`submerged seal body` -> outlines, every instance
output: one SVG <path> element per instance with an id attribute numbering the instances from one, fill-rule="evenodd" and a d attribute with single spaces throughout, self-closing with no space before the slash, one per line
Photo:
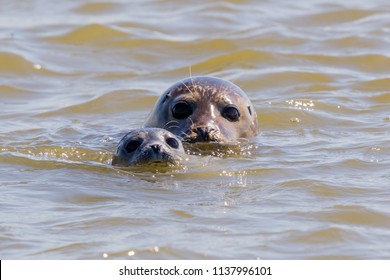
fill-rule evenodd
<path id="1" fill-rule="evenodd" d="M 175 135 L 165 129 L 155 128 L 144 128 L 142 129 L 135 129 L 126 134 L 120 141 L 113 157 L 112 164 L 122 166 L 138 165 L 156 162 L 161 163 L 165 163 L 169 165 L 178 165 L 185 155 L 182 143 Z"/>
<path id="2" fill-rule="evenodd" d="M 237 86 L 232 83 L 225 80 L 213 77 L 201 77 L 191 77 L 176 83 L 166 90 L 158 100 L 154 108 L 145 123 L 143 127 L 157 127 L 166 129 L 180 137 L 187 142 L 215 142 L 226 143 L 233 142 L 241 138 L 247 138 L 258 134 L 258 124 L 256 112 L 251 102 L 245 93 Z"/>

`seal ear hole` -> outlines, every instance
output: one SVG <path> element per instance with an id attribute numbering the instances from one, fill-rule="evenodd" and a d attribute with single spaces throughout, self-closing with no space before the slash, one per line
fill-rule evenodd
<path id="1" fill-rule="evenodd" d="M 163 104 L 170 96 L 170 92 L 168 92 L 165 96 L 162 102 Z"/>
<path id="2" fill-rule="evenodd" d="M 222 116 L 228 120 L 232 122 L 235 122 L 239 120 L 240 114 L 237 108 L 233 106 L 226 106 L 222 111 Z"/>
<path id="3" fill-rule="evenodd" d="M 185 101 L 180 101 L 174 105 L 172 109 L 172 114 L 174 118 L 179 119 L 184 119 L 192 115 L 193 111 L 192 107 Z"/>
<path id="4" fill-rule="evenodd" d="M 247 107 L 250 115 L 252 115 L 252 111 L 250 106 Z"/>
<path id="5" fill-rule="evenodd" d="M 126 145 L 125 149 L 128 153 L 132 153 L 133 152 L 139 148 L 143 141 L 142 139 L 137 139 L 133 140 L 130 140 Z"/>
<path id="6" fill-rule="evenodd" d="M 170 137 L 166 139 L 166 143 L 171 147 L 175 149 L 177 149 L 179 146 L 179 142 L 174 138 Z"/>

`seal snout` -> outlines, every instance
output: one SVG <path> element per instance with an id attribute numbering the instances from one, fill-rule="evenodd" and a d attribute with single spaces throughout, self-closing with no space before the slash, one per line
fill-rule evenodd
<path id="1" fill-rule="evenodd" d="M 211 141 L 215 141 L 217 140 L 215 136 L 216 136 L 216 130 L 215 128 L 206 126 L 207 127 L 197 127 L 194 129 L 197 136 L 198 141 L 204 141 L 208 142 Z"/>
<path id="2" fill-rule="evenodd" d="M 219 130 L 213 126 L 197 126 L 190 128 L 190 132 L 185 135 L 188 137 L 184 137 L 184 141 L 192 143 L 195 142 L 216 142 L 220 141 L 219 132 Z"/>
<path id="3" fill-rule="evenodd" d="M 169 156 L 170 152 L 168 147 L 163 146 L 159 144 L 149 144 L 151 145 L 147 145 L 144 149 L 144 157 L 148 157 L 150 159 L 148 160 L 160 161 L 164 161 L 164 158 L 168 156 Z"/>
<path id="4" fill-rule="evenodd" d="M 157 144 L 152 144 L 154 145 L 150 145 L 150 147 L 155 154 L 159 154 L 161 151 L 161 145 Z"/>

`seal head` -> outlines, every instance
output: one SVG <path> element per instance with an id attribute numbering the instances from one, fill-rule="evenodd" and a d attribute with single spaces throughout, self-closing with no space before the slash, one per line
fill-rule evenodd
<path id="1" fill-rule="evenodd" d="M 146 128 L 140 129 L 133 130 L 126 134 L 120 141 L 118 145 L 112 161 L 112 165 L 126 166 L 135 165 L 139 165 L 156 162 L 157 163 L 162 163 L 170 165 L 178 165 L 185 155 L 185 152 L 181 141 L 174 135 L 165 129 L 155 128 Z"/>
<path id="2" fill-rule="evenodd" d="M 239 87 L 228 81 L 213 77 L 191 77 L 176 83 L 166 90 L 158 100 L 154 108 L 145 123 L 143 127 L 157 127 L 166 129 L 176 135 L 181 137 L 185 142 L 216 142 L 225 143 L 234 142 L 241 138 L 246 138 L 254 136 L 258 133 L 258 125 L 257 116 L 252 104 L 248 97 Z"/>

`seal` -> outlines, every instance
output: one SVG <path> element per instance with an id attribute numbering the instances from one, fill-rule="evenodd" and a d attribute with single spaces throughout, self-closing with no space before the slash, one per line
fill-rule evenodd
<path id="1" fill-rule="evenodd" d="M 258 134 L 258 126 L 257 115 L 251 102 L 245 93 L 236 85 L 228 81 L 219 78 L 207 76 L 199 76 L 185 79 L 174 84 L 163 93 L 157 101 L 154 108 L 145 122 L 144 127 L 157 127 L 166 129 L 183 139 L 183 141 L 191 143 L 198 142 L 210 142 L 229 143 L 234 142 L 241 138 L 248 138 Z"/>
<path id="2" fill-rule="evenodd" d="M 185 152 L 181 141 L 173 134 L 165 129 L 157 128 L 145 128 L 141 129 L 136 129 L 129 132 L 121 139 L 118 145 L 112 161 L 112 165 L 125 166 L 136 165 L 140 165 L 154 162 L 159 163 L 164 163 L 172 166 L 174 165 L 178 165 L 185 155 Z"/>

